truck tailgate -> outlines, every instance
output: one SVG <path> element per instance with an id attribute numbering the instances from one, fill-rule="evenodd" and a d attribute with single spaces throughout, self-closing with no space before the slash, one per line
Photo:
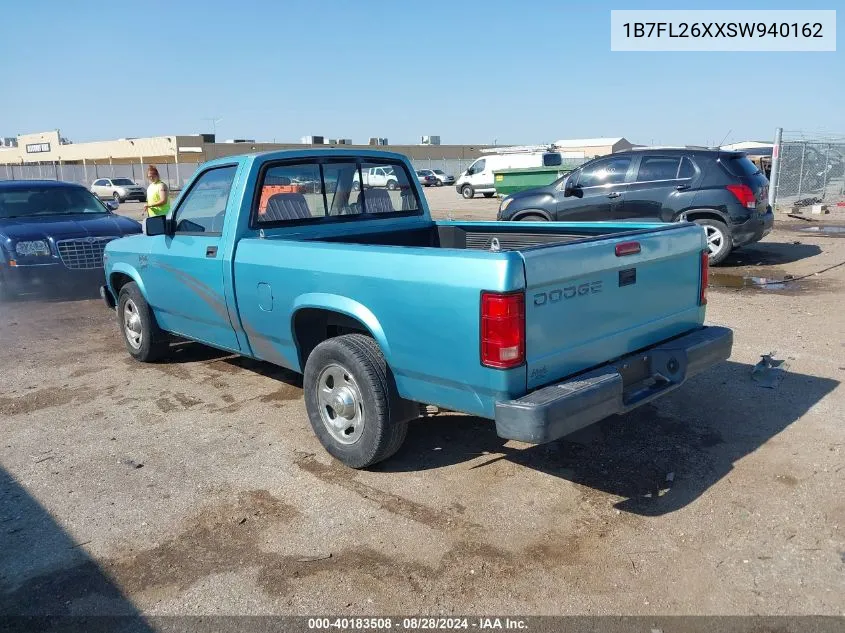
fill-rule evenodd
<path id="1" fill-rule="evenodd" d="M 702 251 L 705 247 L 702 229 L 694 225 L 683 224 L 616 235 L 579 242 L 538 247 L 521 252 L 524 261 L 526 285 L 526 343 L 527 387 L 532 389 L 638 350 L 699 327 L 703 323 L 704 307 L 699 305 Z M 640 251 L 617 255 L 617 244 L 622 250 L 637 251 L 636 243 Z"/>

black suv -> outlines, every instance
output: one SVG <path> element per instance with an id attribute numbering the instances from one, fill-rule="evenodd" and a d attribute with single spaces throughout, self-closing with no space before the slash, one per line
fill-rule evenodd
<path id="1" fill-rule="evenodd" d="M 567 175 L 546 186 L 517 192 L 503 199 L 498 212 L 498 220 L 533 221 L 622 221 L 657 222 L 692 221 L 705 227 L 711 264 L 721 263 L 733 248 L 758 241 L 770 232 L 773 225 L 773 213 L 768 204 L 768 180 L 745 154 L 714 149 L 689 147 L 664 149 L 649 148 L 625 151 L 591 160 Z"/>

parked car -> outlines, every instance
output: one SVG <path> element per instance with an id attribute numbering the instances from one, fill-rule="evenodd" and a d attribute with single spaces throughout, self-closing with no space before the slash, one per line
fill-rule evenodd
<path id="1" fill-rule="evenodd" d="M 128 200 L 146 201 L 146 191 L 144 187 L 139 185 L 129 178 L 113 178 L 111 179 L 104 178 L 94 181 L 91 187 L 91 192 L 102 199 L 112 199 L 122 203 Z"/>
<path id="2" fill-rule="evenodd" d="M 29 292 L 39 288 L 59 290 L 87 285 L 94 293 L 103 280 L 103 251 L 108 242 L 122 236 L 141 233 L 141 226 L 138 222 L 112 213 L 118 204 L 110 200 L 106 206 L 81 185 L 54 181 L 0 181 L 0 295 L 7 297 Z"/>
<path id="3" fill-rule="evenodd" d="M 676 148 L 672 149 L 644 149 L 619 152 L 593 160 L 547 186 L 521 191 L 502 199 L 498 214 L 498 220 L 557 221 L 644 221 L 667 222 L 691 221 L 702 226 L 706 233 L 710 262 L 715 265 L 722 262 L 732 249 L 758 241 L 771 231 L 774 219 L 768 200 L 768 180 L 744 153 L 702 148 Z"/>
<path id="4" fill-rule="evenodd" d="M 419 182 L 426 187 L 431 186 L 435 186 L 438 184 L 438 180 L 432 171 L 423 169 L 424 170 L 416 170 L 416 175 Z"/>
<path id="5" fill-rule="evenodd" d="M 130 356 L 145 363 L 167 356 L 169 333 L 302 372 L 306 408 L 312 428 L 328 453 L 352 468 L 366 467 L 394 455 L 406 437 L 408 422 L 421 414 L 423 403 L 494 420 L 499 436 L 534 443 L 551 441 L 615 413 L 630 410 L 680 386 L 687 379 L 730 355 L 732 331 L 704 325 L 708 271 L 705 236 L 696 225 L 463 222 L 434 222 L 409 160 L 398 154 L 368 150 L 305 149 L 219 158 L 200 167 L 169 214 L 146 219 L 145 234 L 108 243 L 103 300 L 117 311 L 119 330 Z M 275 193 L 263 213 L 257 208 L 265 184 L 303 172 L 338 182 L 331 194 Z M 391 171 L 400 191 L 377 189 L 351 190 L 357 174 L 372 167 Z"/>
<path id="6" fill-rule="evenodd" d="M 446 173 L 442 170 L 436 169 L 432 171 L 437 179 L 437 186 L 449 185 L 453 185 L 455 182 L 455 177 Z"/>

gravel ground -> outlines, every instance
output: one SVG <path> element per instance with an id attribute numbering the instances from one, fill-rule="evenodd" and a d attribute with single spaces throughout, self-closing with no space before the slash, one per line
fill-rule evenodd
<path id="1" fill-rule="evenodd" d="M 845 614 L 845 415 L 845 318 L 842 308 L 845 266 L 781 286 L 740 287 L 746 278 L 778 279 L 809 274 L 845 260 L 845 239 L 800 233 L 804 225 L 783 224 L 760 244 L 738 251 L 714 275 L 707 320 L 735 329 L 733 358 L 653 405 L 600 423 L 574 439 L 536 447 L 499 439 L 488 421 L 447 414 L 413 424 L 407 443 L 395 458 L 369 471 L 349 471 L 327 457 L 308 425 L 298 378 L 285 370 L 190 344 L 179 346 L 168 364 L 142 365 L 131 360 L 121 344 L 113 314 L 94 298 L 30 298 L 0 306 L 4 375 L 0 393 L 3 427 L 0 462 L 0 613 L 338 614 Z M 448 188 L 427 191 L 437 217 L 494 218 L 497 200 L 464 201 Z M 751 368 L 769 351 L 789 364 L 775 390 L 752 381 Z M 137 217 L 141 206 L 126 204 L 120 212 Z"/>

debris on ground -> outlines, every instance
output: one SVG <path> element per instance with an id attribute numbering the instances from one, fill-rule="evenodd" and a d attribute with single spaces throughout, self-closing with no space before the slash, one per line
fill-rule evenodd
<path id="1" fill-rule="evenodd" d="M 297 562 L 303 563 L 314 562 L 320 561 L 332 558 L 332 553 L 328 553 L 326 554 L 309 557 L 302 557 L 297 559 Z"/>
<path id="2" fill-rule="evenodd" d="M 774 359 L 775 352 L 761 355 L 761 359 L 754 367 L 751 373 L 752 377 L 760 386 L 771 389 L 776 389 L 788 368 L 788 364 L 783 360 Z"/>

